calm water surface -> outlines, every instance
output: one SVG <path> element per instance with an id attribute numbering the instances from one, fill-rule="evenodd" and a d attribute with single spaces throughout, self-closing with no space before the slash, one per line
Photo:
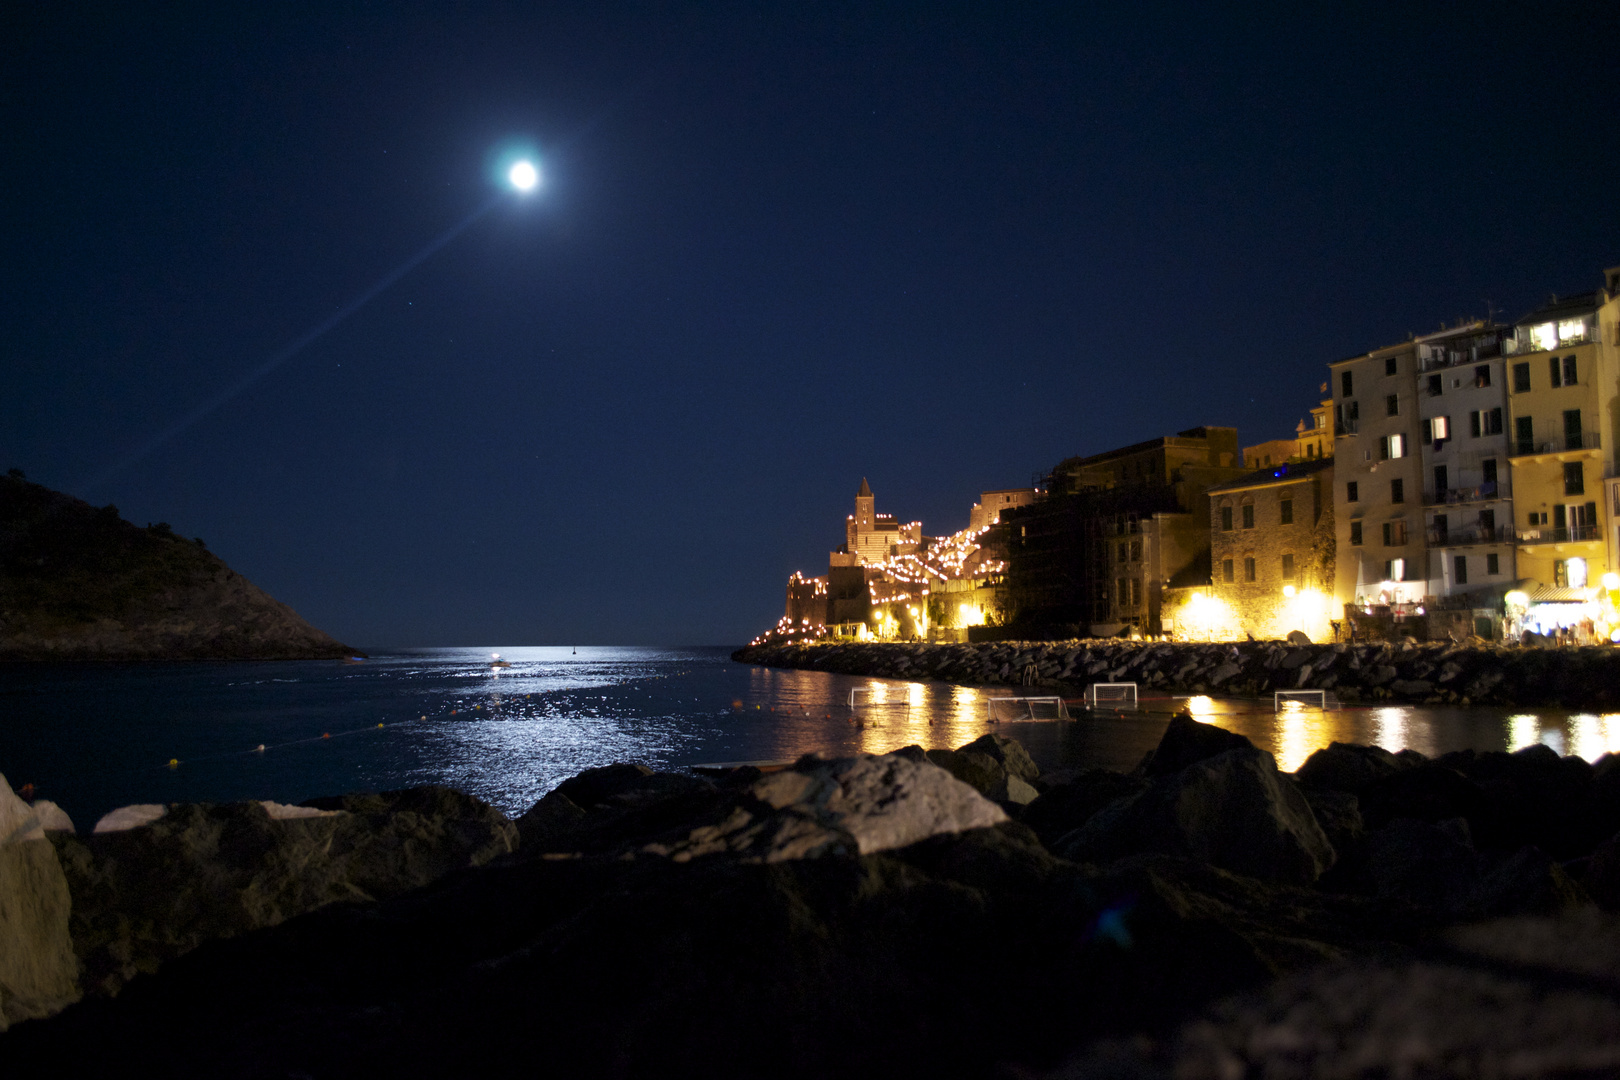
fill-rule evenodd
<path id="1" fill-rule="evenodd" d="M 751 667 L 732 663 L 724 649 L 488 647 L 395 651 L 353 666 L 332 661 L 115 665 L 11 665 L 0 667 L 0 769 L 15 787 L 32 782 L 39 796 L 60 802 L 83 830 L 109 809 L 128 803 L 260 799 L 294 802 L 319 795 L 441 782 L 475 794 L 511 814 L 519 813 L 562 780 L 588 767 L 629 759 L 664 769 L 710 763 L 792 759 L 803 753 L 885 752 L 902 746 L 955 747 L 994 729 L 1020 738 L 1043 767 L 1131 768 L 1155 745 L 1172 711 L 1189 706 L 1200 718 L 1243 733 L 1292 770 L 1315 749 L 1337 739 L 1434 754 L 1460 749 L 1514 749 L 1538 742 L 1589 759 L 1620 750 L 1620 714 L 1396 707 L 1274 711 L 1270 700 L 1159 698 L 1141 700 L 1138 711 L 1077 716 L 1077 721 L 988 722 L 986 699 L 1017 693 L 1006 686 L 986 689 Z M 496 651 L 514 666 L 496 672 L 489 661 Z"/>

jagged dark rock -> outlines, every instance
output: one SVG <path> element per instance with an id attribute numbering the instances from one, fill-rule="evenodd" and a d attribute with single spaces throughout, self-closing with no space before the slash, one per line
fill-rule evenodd
<path id="1" fill-rule="evenodd" d="M 479 864 L 513 850 L 517 832 L 504 816 L 483 802 L 445 787 L 312 800 L 307 806 L 330 814 L 277 820 L 257 802 L 220 805 L 176 804 L 151 825 L 93 835 L 51 834 L 72 895 L 71 933 L 86 992 L 114 994 L 139 972 L 150 972 L 207 941 L 248 933 L 334 902 L 367 902 L 402 894 L 463 867 Z"/>
<path id="2" fill-rule="evenodd" d="M 141 528 L 119 517 L 115 507 L 97 508 L 14 475 L 0 476 L 0 661 L 49 660 L 297 659 L 348 657 L 362 655 L 305 622 L 288 606 L 268 596 L 197 542 L 175 536 L 166 524 Z"/>

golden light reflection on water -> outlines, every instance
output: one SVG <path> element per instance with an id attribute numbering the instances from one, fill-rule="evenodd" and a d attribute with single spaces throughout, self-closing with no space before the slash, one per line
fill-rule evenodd
<path id="1" fill-rule="evenodd" d="M 1593 761 L 1607 753 L 1620 753 L 1620 714 L 1593 715 L 1589 714 L 1578 714 L 1570 718 L 1570 732 L 1571 752 L 1589 761 Z"/>
<path id="2" fill-rule="evenodd" d="M 1540 742 L 1541 734 L 1540 720 L 1536 715 L 1520 714 L 1508 717 L 1508 748 L 1509 752 L 1520 750 Z"/>

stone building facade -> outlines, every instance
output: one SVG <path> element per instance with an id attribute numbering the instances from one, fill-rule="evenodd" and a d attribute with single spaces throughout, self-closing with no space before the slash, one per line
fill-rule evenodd
<path id="1" fill-rule="evenodd" d="M 1333 604 L 1336 563 L 1332 460 L 1317 458 L 1261 470 L 1209 490 L 1211 582 L 1207 589 L 1179 590 L 1174 607 L 1173 634 L 1180 640 L 1239 640 L 1249 635 L 1259 639 L 1283 638 L 1292 631 L 1302 631 L 1314 641 L 1333 640 L 1333 622 L 1340 618 Z"/>

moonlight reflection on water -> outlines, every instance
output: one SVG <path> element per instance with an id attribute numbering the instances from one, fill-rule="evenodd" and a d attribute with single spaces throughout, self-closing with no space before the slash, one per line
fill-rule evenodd
<path id="1" fill-rule="evenodd" d="M 112 807 L 138 802 L 219 801 L 258 798 L 289 802 L 341 792 L 442 782 L 483 798 L 510 814 L 520 813 L 563 779 L 589 767 L 629 760 L 664 769 L 718 762 L 791 760 L 803 754 L 885 753 L 904 746 L 958 747 L 994 729 L 1022 741 L 1043 769 L 1097 767 L 1129 771 L 1154 747 L 1170 715 L 1178 709 L 1245 735 L 1291 770 L 1331 741 L 1369 743 L 1435 755 L 1457 749 L 1512 750 L 1538 743 L 1591 760 L 1620 749 L 1620 714 L 1387 706 L 1330 710 L 1210 697 L 1143 698 L 1137 711 L 1085 713 L 1072 703 L 1074 721 L 989 722 L 987 700 L 1033 692 L 736 665 L 726 649 L 501 647 L 388 651 L 359 666 L 327 662 L 131 665 L 12 665 L 3 690 L 8 722 L 0 736 L 0 769 L 15 786 L 31 782 L 85 827 Z M 492 669 L 492 651 L 513 666 Z"/>

